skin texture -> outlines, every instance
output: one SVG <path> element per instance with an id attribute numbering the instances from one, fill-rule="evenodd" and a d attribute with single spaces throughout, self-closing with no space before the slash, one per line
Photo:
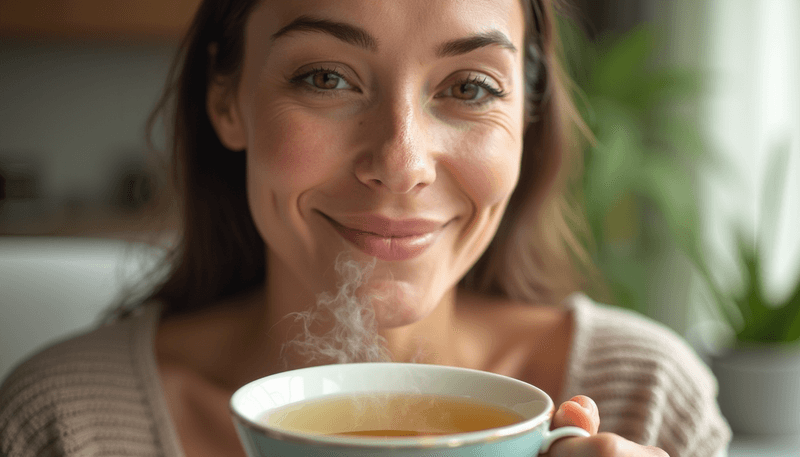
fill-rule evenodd
<path id="1" fill-rule="evenodd" d="M 338 279 L 333 267 L 340 255 L 364 263 L 375 262 L 373 271 L 358 293 L 371 296 L 379 333 L 395 360 L 445 364 L 497 372 L 536 384 L 559 399 L 572 332 L 571 316 L 554 306 L 522 304 L 459 292 L 455 285 L 490 243 L 518 179 L 523 133 L 523 13 L 518 0 L 416 0 L 364 2 L 360 0 L 273 0 L 261 3 L 248 19 L 241 80 L 217 78 L 209 85 L 208 113 L 219 138 L 232 154 L 246 154 L 249 207 L 258 230 L 268 246 L 266 288 L 196 314 L 162 321 L 156 339 L 156 353 L 169 408 L 187 455 L 242 455 L 226 410 L 228 397 L 240 385 L 263 376 L 304 365 L 300 358 L 280 353 L 281 345 L 297 336 L 297 329 L 286 315 L 307 310 L 319 293 L 335 290 Z M 360 227 L 367 218 L 428 220 L 423 251 L 409 258 L 375 260 L 343 235 L 337 225 Z M 592 437 L 563 439 L 553 446 L 549 455 L 643 456 L 664 455 L 606 433 Z M 563 404 L 554 418 L 554 425 L 574 424 L 597 434 L 598 410 L 587 397 Z M 310 27 L 285 29 L 300 17 L 347 24 L 361 29 L 358 41 L 343 36 Z M 444 44 L 482 34 L 495 42 L 455 55 Z M 329 330 L 323 323 L 315 331 Z"/>
<path id="2" fill-rule="evenodd" d="M 666 452 L 656 447 L 642 446 L 611 433 L 598 433 L 600 420 L 597 405 L 587 396 L 576 396 L 561 405 L 553 418 L 552 427 L 573 426 L 578 426 L 592 433 L 592 437 L 563 439 L 553 445 L 546 456 L 551 457 L 586 457 L 601 456 L 634 457 L 640 456 L 661 457 L 669 456 Z"/>
<path id="3" fill-rule="evenodd" d="M 383 298 L 376 309 L 381 327 L 394 328 L 417 322 L 436 308 L 489 244 L 518 178 L 523 125 L 522 54 L 494 45 L 460 56 L 436 58 L 437 45 L 490 28 L 521 46 L 524 31 L 518 2 L 442 2 L 431 5 L 423 1 L 377 3 L 368 9 L 356 1 L 337 2 L 335 8 L 320 0 L 261 4 L 251 16 L 246 37 L 245 63 L 240 84 L 216 120 L 225 146 L 247 153 L 249 203 L 256 225 L 269 247 L 271 303 L 283 303 L 287 309 L 303 309 L 319 293 L 334 288 L 337 280 L 330 267 L 342 252 L 367 264 L 372 258 L 342 240 L 328 219 L 353 227 L 365 214 L 394 219 L 425 219 L 439 223 L 436 242 L 420 256 L 403 262 L 378 261 L 369 283 L 369 291 Z M 359 24 L 376 40 L 376 49 L 364 49 L 324 33 L 305 31 L 290 32 L 273 40 L 272 35 L 294 18 L 309 13 L 327 20 Z M 449 94 L 459 81 L 472 76 L 508 93 L 502 100 L 486 94 L 484 105 L 475 108 Z M 290 82 L 297 75 L 313 69 L 333 70 L 342 75 L 338 89 L 315 92 L 313 75 L 299 84 Z M 291 294 L 278 289 L 284 284 Z"/>

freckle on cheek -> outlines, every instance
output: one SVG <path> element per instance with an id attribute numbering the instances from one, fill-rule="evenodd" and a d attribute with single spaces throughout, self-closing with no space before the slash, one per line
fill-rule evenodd
<path id="1" fill-rule="evenodd" d="M 273 163 L 276 172 L 284 172 L 307 171 L 314 167 L 316 161 L 313 158 L 313 153 L 309 150 L 308 145 L 298 145 L 294 146 L 285 147 L 277 154 Z"/>
<path id="2" fill-rule="evenodd" d="M 268 161 L 275 172 L 280 173 L 309 173 L 319 166 L 324 144 L 319 137 L 319 132 L 314 132 L 307 128 L 291 126 L 286 128 L 280 136 L 280 140 L 271 144 Z"/>

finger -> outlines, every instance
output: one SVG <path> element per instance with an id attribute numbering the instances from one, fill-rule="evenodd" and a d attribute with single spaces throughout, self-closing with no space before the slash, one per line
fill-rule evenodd
<path id="1" fill-rule="evenodd" d="M 669 457 L 667 453 L 660 449 L 653 447 L 643 446 L 611 433 L 600 433 L 587 438 L 573 438 L 560 440 L 553 444 L 546 457 Z"/>
<path id="2" fill-rule="evenodd" d="M 562 404 L 553 416 L 551 428 L 556 428 L 566 426 L 575 426 L 583 429 L 594 435 L 598 432 L 600 421 L 598 408 L 592 399 L 586 396 L 579 395 Z"/>

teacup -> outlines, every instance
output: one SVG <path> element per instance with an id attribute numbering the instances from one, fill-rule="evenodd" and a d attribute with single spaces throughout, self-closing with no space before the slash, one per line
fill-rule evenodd
<path id="1" fill-rule="evenodd" d="M 320 366 L 284 372 L 256 380 L 238 389 L 231 398 L 230 407 L 237 432 L 249 457 L 281 456 L 326 457 L 379 455 L 384 456 L 533 456 L 547 451 L 554 441 L 567 436 L 590 436 L 585 430 L 575 427 L 566 427 L 550 430 L 550 422 L 554 409 L 553 401 L 539 388 L 509 377 L 476 370 L 438 365 L 391 363 L 358 363 Z M 491 428 L 452 432 L 447 427 L 463 422 L 457 411 L 473 411 L 473 406 L 492 411 L 503 421 Z M 456 406 L 446 418 L 416 416 L 418 407 L 406 408 L 408 398 L 415 398 L 413 405 L 432 401 L 434 406 L 427 413 L 440 411 L 438 400 Z M 389 434 L 401 435 L 407 427 L 420 427 L 415 436 L 381 436 L 384 429 L 398 429 Z M 382 401 L 388 398 L 395 402 L 376 408 L 352 399 L 378 399 Z M 407 417 L 401 425 L 398 417 Z M 347 412 L 340 408 L 349 404 Z M 497 420 L 494 415 L 487 423 Z"/>

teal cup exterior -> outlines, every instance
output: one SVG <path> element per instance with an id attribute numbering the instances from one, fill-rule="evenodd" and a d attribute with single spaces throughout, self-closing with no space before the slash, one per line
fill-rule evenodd
<path id="1" fill-rule="evenodd" d="M 434 365 L 394 363 L 358 363 L 320 366 L 284 372 L 256 380 L 238 389 L 231 398 L 230 409 L 240 439 L 249 457 L 283 456 L 288 457 L 414 456 L 463 457 L 493 456 L 526 457 L 545 452 L 555 440 L 569 436 L 589 436 L 587 431 L 574 427 L 564 427 L 550 431 L 550 421 L 555 407 L 546 393 L 532 385 L 509 377 L 471 369 Z M 282 429 L 263 420 L 271 411 L 290 404 L 334 396 L 368 394 L 373 393 L 418 393 L 461 397 L 508 408 L 520 414 L 524 420 L 510 425 L 485 430 L 447 435 L 416 437 L 355 437 L 308 433 Z"/>

